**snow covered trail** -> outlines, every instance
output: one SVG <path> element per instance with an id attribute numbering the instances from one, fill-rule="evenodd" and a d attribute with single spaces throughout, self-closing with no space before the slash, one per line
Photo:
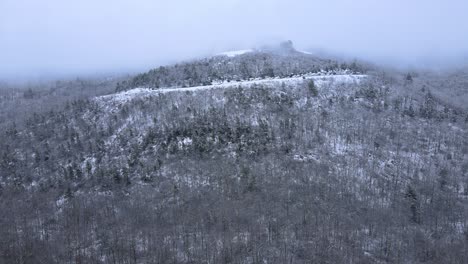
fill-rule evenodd
<path id="1" fill-rule="evenodd" d="M 105 102 L 125 103 L 137 97 L 143 97 L 160 94 L 174 92 L 193 92 L 216 89 L 236 88 L 237 87 L 249 88 L 254 85 L 275 86 L 283 83 L 287 85 L 295 85 L 307 80 L 313 79 L 316 85 L 319 87 L 323 84 L 332 82 L 337 83 L 357 83 L 368 76 L 366 75 L 302 75 L 304 76 L 299 76 L 284 78 L 280 78 L 258 79 L 246 81 L 236 81 L 217 83 L 212 85 L 188 87 L 170 88 L 163 88 L 155 89 L 140 87 L 114 94 L 102 96 L 96 98 L 98 101 Z"/>

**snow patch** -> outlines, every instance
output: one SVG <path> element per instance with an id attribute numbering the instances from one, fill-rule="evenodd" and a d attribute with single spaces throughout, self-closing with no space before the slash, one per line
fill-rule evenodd
<path id="1" fill-rule="evenodd" d="M 298 51 L 301 53 L 308 55 L 313 55 L 313 53 L 305 51 Z"/>
<path id="2" fill-rule="evenodd" d="M 229 51 L 221 53 L 219 53 L 218 56 L 223 56 L 234 57 L 240 55 L 242 55 L 248 53 L 253 52 L 253 50 L 249 49 L 246 50 Z"/>

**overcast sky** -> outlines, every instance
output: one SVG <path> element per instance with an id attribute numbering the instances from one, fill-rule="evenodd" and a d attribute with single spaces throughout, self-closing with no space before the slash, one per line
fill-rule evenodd
<path id="1" fill-rule="evenodd" d="M 468 0 L 256 0 L 40 0 L 0 0 L 0 77 L 53 75 L 58 74 L 87 74 L 101 72 L 133 70 L 144 70 L 153 66 L 234 49 L 244 49 L 267 42 L 291 39 L 299 49 L 320 49 L 345 55 L 398 65 L 431 64 L 448 64 L 462 61 L 468 55 Z"/>

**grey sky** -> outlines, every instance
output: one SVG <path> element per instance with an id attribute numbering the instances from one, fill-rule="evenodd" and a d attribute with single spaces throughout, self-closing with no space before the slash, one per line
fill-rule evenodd
<path id="1" fill-rule="evenodd" d="M 468 55 L 468 0 L 319 0 L 152 0 L 0 0 L 0 77 L 13 76 L 37 76 L 43 74 L 84 74 L 108 71 L 136 70 L 183 59 L 211 54 L 227 50 L 248 48 L 263 42 L 291 39 L 299 49 L 321 49 L 361 58 L 404 65 L 424 62 L 432 64 L 459 62 Z"/>

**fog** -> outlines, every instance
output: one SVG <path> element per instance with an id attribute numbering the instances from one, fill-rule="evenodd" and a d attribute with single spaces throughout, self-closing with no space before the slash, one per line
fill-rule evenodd
<path id="1" fill-rule="evenodd" d="M 329 53 L 358 58 L 400 67 L 418 66 L 431 67 L 444 67 L 458 65 L 468 58 L 468 17 L 465 13 L 468 8 L 468 2 L 461 0 L 414 0 L 410 1 L 340 0 L 317 1 L 305 0 L 191 0 L 87 0 L 73 1 L 51 0 L 0 0 L 0 78 L 25 78 L 71 74 L 95 74 L 101 72 L 119 72 L 143 70 L 166 63 L 213 54 L 227 50 L 243 49 L 287 39 L 292 40 L 297 48 L 302 50 L 325 51 Z"/>

